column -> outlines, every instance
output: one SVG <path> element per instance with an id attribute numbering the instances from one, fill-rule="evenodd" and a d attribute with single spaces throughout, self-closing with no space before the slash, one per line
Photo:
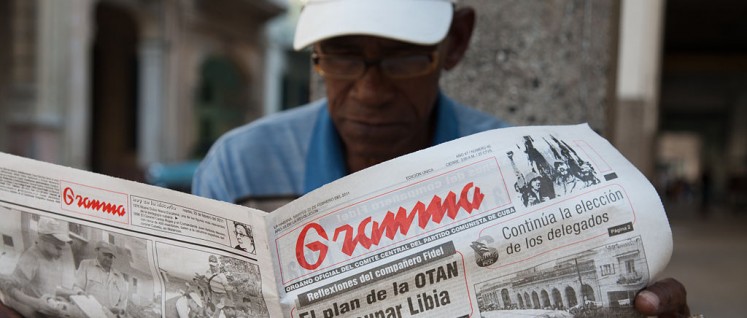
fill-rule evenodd
<path id="1" fill-rule="evenodd" d="M 161 160 L 161 154 L 163 129 L 164 89 L 165 91 L 163 74 L 164 70 L 164 45 L 162 40 L 157 38 L 149 38 L 141 41 L 139 56 L 139 70 L 138 91 L 140 92 L 138 105 L 139 109 L 138 116 L 139 129 L 138 134 L 139 155 L 138 162 L 143 167 Z"/>
<path id="2" fill-rule="evenodd" d="M 65 49 L 69 54 L 66 70 L 67 78 L 63 78 L 57 85 L 66 84 L 68 103 L 66 104 L 64 138 L 62 154 L 62 161 L 67 165 L 78 168 L 84 168 L 88 167 L 89 141 L 89 136 L 91 128 L 90 119 L 91 108 L 90 101 L 90 91 L 91 87 L 90 74 L 93 19 L 94 7 L 91 0 L 72 0 L 67 2 L 69 9 L 68 19 L 70 24 L 70 32 Z"/>

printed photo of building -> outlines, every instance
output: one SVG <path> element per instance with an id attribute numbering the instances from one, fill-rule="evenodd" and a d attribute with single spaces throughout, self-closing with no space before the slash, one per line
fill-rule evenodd
<path id="1" fill-rule="evenodd" d="M 573 314 L 586 310 L 597 310 L 603 308 L 616 310 L 630 308 L 636 292 L 650 279 L 643 246 L 639 237 L 635 237 L 582 252 L 574 255 L 538 265 L 528 269 L 476 284 L 475 289 L 481 312 L 512 310 L 536 310 L 561 311 Z"/>

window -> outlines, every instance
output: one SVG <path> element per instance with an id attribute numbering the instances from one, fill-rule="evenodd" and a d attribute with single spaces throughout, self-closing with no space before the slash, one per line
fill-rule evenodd
<path id="1" fill-rule="evenodd" d="M 602 276 L 606 276 L 610 275 L 615 274 L 615 268 L 614 264 L 606 264 L 601 266 L 600 267 L 600 271 Z"/>
<path id="2" fill-rule="evenodd" d="M 632 273 L 636 272 L 635 265 L 635 264 L 634 260 L 628 260 L 624 262 L 626 263 L 625 264 L 627 273 Z"/>
<path id="3" fill-rule="evenodd" d="M 84 235 L 84 228 L 82 225 L 74 223 L 70 222 L 72 223 L 68 223 L 69 231 L 72 233 L 84 238 L 86 238 L 86 235 Z"/>
<path id="4" fill-rule="evenodd" d="M 14 247 L 13 237 L 6 235 L 2 235 L 3 243 L 5 245 L 9 247 Z"/>
<path id="5" fill-rule="evenodd" d="M 132 278 L 132 283 L 133 287 L 137 287 L 138 283 L 138 279 L 135 277 Z"/>
<path id="6" fill-rule="evenodd" d="M 115 243 L 115 239 L 113 235 L 107 232 L 103 231 L 102 232 L 102 238 L 112 245 L 116 245 Z"/>

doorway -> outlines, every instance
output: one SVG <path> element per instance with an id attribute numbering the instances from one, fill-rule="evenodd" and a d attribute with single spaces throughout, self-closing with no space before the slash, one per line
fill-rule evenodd
<path id="1" fill-rule="evenodd" d="M 143 181 L 143 174 L 137 163 L 137 111 L 137 93 L 138 63 L 137 52 L 138 34 L 136 21 L 130 12 L 123 8 L 101 1 L 95 8 L 95 34 L 93 43 L 91 84 L 92 88 L 90 126 L 91 127 L 89 160 L 91 171 L 130 180 Z"/>
<path id="2" fill-rule="evenodd" d="M 698 142 L 677 143 L 682 149 L 678 149 L 679 156 L 674 156 L 664 147 L 659 147 L 657 155 L 657 185 L 664 194 L 665 203 L 675 206 L 679 214 L 696 210 L 705 215 L 714 208 L 734 209 L 733 198 L 747 196 L 747 189 L 736 196 L 730 192 L 737 191 L 733 186 L 740 180 L 747 180 L 747 124 L 747 69 L 747 19 L 743 18 L 747 10 L 747 2 L 738 0 L 717 0 L 706 2 L 691 0 L 666 1 L 660 102 L 659 145 L 671 144 L 674 136 L 685 136 Z M 696 162 L 698 166 L 682 169 L 683 163 Z M 684 196 L 681 189 L 686 189 Z"/>

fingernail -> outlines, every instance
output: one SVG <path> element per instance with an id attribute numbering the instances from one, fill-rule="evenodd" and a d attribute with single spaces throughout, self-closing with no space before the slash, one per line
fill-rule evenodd
<path id="1" fill-rule="evenodd" d="M 640 297 L 642 301 L 649 303 L 652 308 L 656 310 L 658 310 L 660 304 L 660 300 L 658 296 L 652 292 L 646 290 L 639 292 L 638 297 Z"/>

